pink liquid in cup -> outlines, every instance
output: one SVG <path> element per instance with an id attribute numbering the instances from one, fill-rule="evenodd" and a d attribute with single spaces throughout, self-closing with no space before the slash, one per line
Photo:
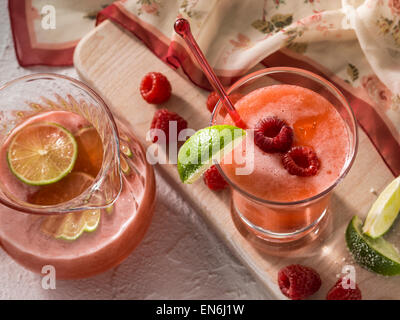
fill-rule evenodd
<path id="1" fill-rule="evenodd" d="M 219 166 L 227 181 L 232 187 L 232 213 L 239 229 L 245 229 L 252 234 L 271 243 L 289 243 L 304 238 L 310 233 L 318 234 L 318 226 L 327 216 L 332 190 L 348 171 L 353 161 L 357 143 L 355 121 L 350 109 L 342 103 L 342 96 L 330 94 L 326 87 L 314 81 L 312 90 L 294 83 L 310 82 L 314 75 L 298 69 L 286 68 L 261 70 L 244 78 L 232 87 L 230 94 L 238 92 L 244 95 L 235 105 L 235 109 L 251 131 L 262 118 L 276 117 L 285 121 L 294 130 L 294 139 L 293 146 L 307 146 L 313 148 L 319 158 L 321 166 L 317 174 L 308 178 L 289 174 L 282 164 L 282 154 L 264 152 L 254 144 L 254 136 L 248 134 L 241 144 L 239 156 L 235 155 L 236 149 L 220 161 Z M 234 124 L 229 114 L 222 118 L 219 114 L 220 106 L 214 111 L 212 124 Z M 279 76 L 281 72 L 295 84 L 277 84 L 268 73 Z M 243 175 L 236 170 L 244 167 L 255 168 L 248 173 Z M 297 75 L 302 73 L 308 77 L 305 82 Z M 280 254 L 279 250 L 274 250 L 273 254 Z M 343 116 L 347 113 L 347 121 Z"/>
<path id="2" fill-rule="evenodd" d="M 124 137 L 125 145 L 132 153 L 130 158 L 121 153 L 121 157 L 130 168 L 123 173 L 123 185 L 121 193 L 116 201 L 111 207 L 101 210 L 100 222 L 95 231 L 85 232 L 75 240 L 58 239 L 43 230 L 43 222 L 50 216 L 22 213 L 0 204 L 0 242 L 3 249 L 20 264 L 33 272 L 41 273 L 43 266 L 50 265 L 55 268 L 57 279 L 85 278 L 105 271 L 117 265 L 124 260 L 141 241 L 151 221 L 153 212 L 155 193 L 155 183 L 153 169 L 145 160 L 145 152 L 127 128 L 119 122 L 120 134 Z M 51 194 L 51 188 L 60 193 L 64 192 L 54 185 L 63 181 L 43 187 L 27 185 L 16 178 L 10 170 L 7 164 L 7 150 L 13 134 L 4 142 L 0 150 L 0 181 L 5 189 L 21 201 L 32 203 L 39 200 L 38 196 L 43 190 L 47 193 L 45 199 L 42 195 L 39 201 L 51 201 L 61 195 Z M 91 124 L 79 115 L 71 112 L 61 111 L 51 111 L 38 114 L 29 118 L 16 128 L 14 132 L 22 129 L 27 125 L 38 122 L 48 122 L 60 124 L 74 135 Z M 78 158 L 71 175 L 82 170 L 91 171 L 90 164 L 85 163 L 86 158 L 81 160 L 78 148 Z"/>

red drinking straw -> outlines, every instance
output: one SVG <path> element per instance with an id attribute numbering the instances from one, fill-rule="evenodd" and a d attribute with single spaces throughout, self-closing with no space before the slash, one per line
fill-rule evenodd
<path id="1" fill-rule="evenodd" d="M 246 129 L 246 125 L 240 117 L 237 111 L 234 107 L 225 90 L 223 86 L 207 61 L 204 55 L 198 45 L 191 32 L 190 25 L 186 19 L 181 18 L 176 21 L 174 27 L 176 33 L 180 35 L 185 41 L 192 53 L 193 53 L 210 83 L 219 96 L 224 106 L 233 120 L 236 125 L 237 126 L 243 129 Z"/>

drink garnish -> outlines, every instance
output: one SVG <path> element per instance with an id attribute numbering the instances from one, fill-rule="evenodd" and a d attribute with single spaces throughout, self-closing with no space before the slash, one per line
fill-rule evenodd
<path id="1" fill-rule="evenodd" d="M 81 212 L 76 212 L 68 213 L 62 216 L 54 216 L 46 218 L 43 222 L 41 227 L 42 231 L 53 236 L 57 239 L 60 239 L 72 241 L 77 239 L 85 232 L 92 232 L 97 229 L 98 225 L 100 221 L 100 209 L 94 210 L 88 210 Z"/>
<path id="2" fill-rule="evenodd" d="M 223 154 L 227 154 L 232 151 L 235 146 L 245 137 L 246 133 L 244 130 L 234 126 L 228 125 L 216 125 L 214 126 L 204 128 L 198 131 L 187 140 L 180 149 L 178 155 L 178 164 L 177 166 L 181 181 L 185 183 L 192 183 L 198 179 L 203 173 L 213 165 L 213 160 L 221 158 Z"/>
<path id="3" fill-rule="evenodd" d="M 42 231 L 53 236 L 58 239 L 71 240 L 75 240 L 81 236 L 85 232 L 93 232 L 97 227 L 100 221 L 101 214 L 99 209 L 95 209 L 50 216 L 44 218 L 41 227 Z M 55 184 L 43 187 L 31 197 L 30 202 L 35 204 L 44 205 L 52 205 L 68 201 L 74 198 L 90 187 L 94 180 L 90 175 L 82 172 L 73 172 L 64 179 Z"/>
<path id="4" fill-rule="evenodd" d="M 63 178 L 72 171 L 77 158 L 78 150 L 77 142 L 71 132 L 57 124 L 44 122 L 39 122 L 24 127 L 15 134 L 8 148 L 7 155 L 7 159 L 11 172 L 20 180 L 29 185 L 45 185 L 55 183 Z"/>
<path id="5" fill-rule="evenodd" d="M 124 156 L 121 155 L 120 160 L 120 165 L 122 172 L 126 175 L 130 174 L 131 170 L 131 169 L 127 161 L 124 157 Z"/>
<path id="6" fill-rule="evenodd" d="M 290 149 L 287 153 L 282 156 L 282 162 L 285 169 L 292 175 L 307 177 L 316 175 L 318 173 L 320 166 L 320 162 L 315 152 L 311 147 L 303 146 L 295 146 Z"/>
<path id="7" fill-rule="evenodd" d="M 288 151 L 291 147 L 293 142 L 293 130 L 285 121 L 280 119 L 276 117 L 267 117 L 258 121 L 254 129 L 254 139 L 255 143 L 259 148 L 265 152 L 269 153 L 284 152 Z"/>
<path id="8" fill-rule="evenodd" d="M 133 154 L 129 146 L 125 141 L 121 140 L 120 141 L 120 151 L 126 156 L 130 158 L 134 157 L 133 156 Z"/>

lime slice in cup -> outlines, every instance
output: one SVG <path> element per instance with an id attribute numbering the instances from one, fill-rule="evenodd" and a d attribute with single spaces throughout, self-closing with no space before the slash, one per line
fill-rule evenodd
<path id="1" fill-rule="evenodd" d="M 237 127 L 229 125 L 216 125 L 210 127 L 204 128 L 198 131 L 186 141 L 180 149 L 178 155 L 178 161 L 177 166 L 179 175 L 182 182 L 190 184 L 197 180 L 207 169 L 213 165 L 213 160 L 222 156 L 222 154 L 227 154 L 233 150 L 237 144 L 241 142 L 246 135 L 246 131 Z"/>
<path id="2" fill-rule="evenodd" d="M 25 183 L 31 185 L 45 185 L 54 183 L 60 180 L 72 171 L 77 157 L 78 149 L 74 136 L 67 130 L 58 124 L 41 122 L 28 125 L 16 133 L 9 146 L 7 154 L 7 159 L 11 172 L 19 179 Z"/>
<path id="3" fill-rule="evenodd" d="M 129 145 L 124 141 L 120 140 L 120 149 L 123 154 L 130 158 L 134 157 L 133 156 L 133 154 L 130 148 L 129 149 Z"/>
<path id="4" fill-rule="evenodd" d="M 349 249 L 357 263 L 369 270 L 386 276 L 391 276 L 400 274 L 400 254 L 394 246 L 381 237 L 374 239 L 362 233 L 362 221 L 359 217 L 354 216 L 347 227 L 346 234 L 346 241 Z"/>
<path id="5" fill-rule="evenodd" d="M 126 159 L 121 154 L 120 161 L 120 166 L 122 171 L 125 175 L 129 175 L 131 172 L 131 168 L 128 163 Z"/>
<path id="6" fill-rule="evenodd" d="M 101 211 L 96 209 L 51 216 L 44 218 L 41 227 L 42 231 L 58 239 L 71 240 L 75 240 L 81 236 L 85 232 L 92 232 L 97 229 L 100 221 Z M 29 199 L 31 203 L 42 205 L 52 205 L 68 201 L 78 196 L 92 184 L 94 180 L 93 177 L 83 172 L 73 172 L 60 181 L 52 185 L 44 186 Z"/>
<path id="7" fill-rule="evenodd" d="M 379 196 L 372 206 L 367 216 L 365 223 L 363 227 L 363 232 L 370 237 L 375 239 L 381 236 L 387 232 L 390 228 L 398 215 L 400 210 L 400 176 L 391 182 L 383 191 Z"/>
<path id="8" fill-rule="evenodd" d="M 88 210 L 81 212 L 75 212 L 60 216 L 54 216 L 46 218 L 43 222 L 41 227 L 42 231 L 53 236 L 58 239 L 73 241 L 80 237 L 84 232 L 92 232 L 96 230 L 99 224 L 100 220 L 100 209 L 94 210 Z"/>

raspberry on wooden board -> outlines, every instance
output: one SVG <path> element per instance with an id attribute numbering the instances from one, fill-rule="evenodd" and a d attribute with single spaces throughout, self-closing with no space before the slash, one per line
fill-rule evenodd
<path id="1" fill-rule="evenodd" d="M 341 277 L 329 291 L 326 298 L 328 300 L 362 300 L 362 296 L 361 291 L 357 285 L 358 284 L 355 284 L 355 288 L 344 288 L 343 283 L 342 284 L 343 279 Z"/>
<path id="2" fill-rule="evenodd" d="M 160 109 L 155 112 L 150 128 L 153 129 L 158 129 L 163 131 L 165 135 L 167 144 L 169 141 L 169 126 L 171 121 L 176 121 L 177 125 L 177 136 L 183 130 L 187 128 L 188 124 L 187 121 L 177 114 L 166 109 Z M 152 132 L 151 135 L 152 141 L 153 143 L 157 142 L 159 137 L 157 136 L 156 132 Z"/>
<path id="3" fill-rule="evenodd" d="M 158 72 L 151 72 L 146 74 L 142 80 L 140 86 L 140 92 L 144 100 L 152 104 L 160 104 L 168 101 L 171 95 L 172 88 L 170 83 L 168 79 L 162 74 Z"/>
<path id="4" fill-rule="evenodd" d="M 206 105 L 208 110 L 212 113 L 215 107 L 215 106 L 219 100 L 220 99 L 218 94 L 214 91 L 210 93 L 207 99 Z M 236 104 L 236 102 L 240 100 L 243 96 L 242 94 L 238 93 L 233 93 L 229 95 L 230 101 L 231 99 L 232 104 Z M 224 107 L 223 106 L 220 110 L 220 114 L 221 116 L 225 116 L 226 115 L 226 111 Z"/>
<path id="5" fill-rule="evenodd" d="M 213 165 L 204 173 L 203 178 L 205 183 L 210 189 L 215 191 L 225 189 L 228 185 L 228 184 L 220 173 L 215 165 Z"/>
<path id="6" fill-rule="evenodd" d="M 318 291 L 321 285 L 321 279 L 318 273 L 314 269 L 301 265 L 297 264 L 293 264 L 285 267 L 281 269 L 278 273 L 278 284 L 282 293 L 286 296 L 293 300 L 301 300 L 306 298 Z"/>

